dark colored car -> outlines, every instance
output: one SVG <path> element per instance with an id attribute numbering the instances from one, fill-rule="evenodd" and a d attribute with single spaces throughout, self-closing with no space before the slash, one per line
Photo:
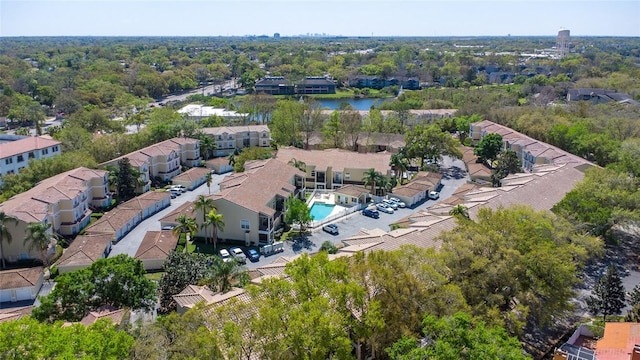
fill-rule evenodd
<path id="1" fill-rule="evenodd" d="M 380 218 L 379 217 L 379 213 L 377 210 L 373 210 L 367 209 L 365 208 L 362 212 L 363 215 L 366 216 L 376 219 Z"/>
<path id="2" fill-rule="evenodd" d="M 254 262 L 258 261 L 260 256 L 258 252 L 254 249 L 249 249 L 248 251 L 247 249 L 248 256 L 247 256 L 250 261 Z"/>

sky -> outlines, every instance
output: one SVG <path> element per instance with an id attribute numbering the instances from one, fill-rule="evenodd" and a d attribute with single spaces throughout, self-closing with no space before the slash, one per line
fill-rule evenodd
<path id="1" fill-rule="evenodd" d="M 313 34 L 352 36 L 554 36 L 560 28 L 570 29 L 572 36 L 640 36 L 640 0 L 496 0 L 492 1 L 476 0 L 287 0 L 98 0 L 0 0 L 0 36 L 219 36 L 272 35 L 290 36 Z"/>

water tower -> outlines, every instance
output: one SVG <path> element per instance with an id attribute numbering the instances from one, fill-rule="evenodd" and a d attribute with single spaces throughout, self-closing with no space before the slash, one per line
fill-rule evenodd
<path id="1" fill-rule="evenodd" d="M 556 50 L 557 54 L 560 59 L 564 57 L 569 53 L 570 31 L 571 30 L 565 29 L 560 29 L 558 32 L 556 46 Z"/>

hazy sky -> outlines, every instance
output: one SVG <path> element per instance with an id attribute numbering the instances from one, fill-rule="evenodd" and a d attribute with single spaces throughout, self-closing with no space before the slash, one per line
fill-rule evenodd
<path id="1" fill-rule="evenodd" d="M 284 36 L 311 33 L 352 36 L 454 36 L 555 35 L 561 27 L 570 29 L 571 35 L 610 36 L 640 36 L 640 0 L 530 0 L 526 1 L 510 0 L 487 1 L 451 0 L 326 0 L 322 1 L 310 0 L 127 0 L 0 0 L 0 36 L 187 36 L 272 35 L 277 32 Z"/>

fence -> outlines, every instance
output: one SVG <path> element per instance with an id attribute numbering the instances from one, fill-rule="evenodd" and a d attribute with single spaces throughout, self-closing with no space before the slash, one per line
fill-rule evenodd
<path id="1" fill-rule="evenodd" d="M 311 223 L 310 228 L 316 228 L 330 222 L 358 211 L 362 210 L 368 204 L 358 204 L 360 205 L 353 206 L 349 208 L 347 208 L 343 211 L 339 213 L 327 217 L 321 220 L 313 221 Z"/>

